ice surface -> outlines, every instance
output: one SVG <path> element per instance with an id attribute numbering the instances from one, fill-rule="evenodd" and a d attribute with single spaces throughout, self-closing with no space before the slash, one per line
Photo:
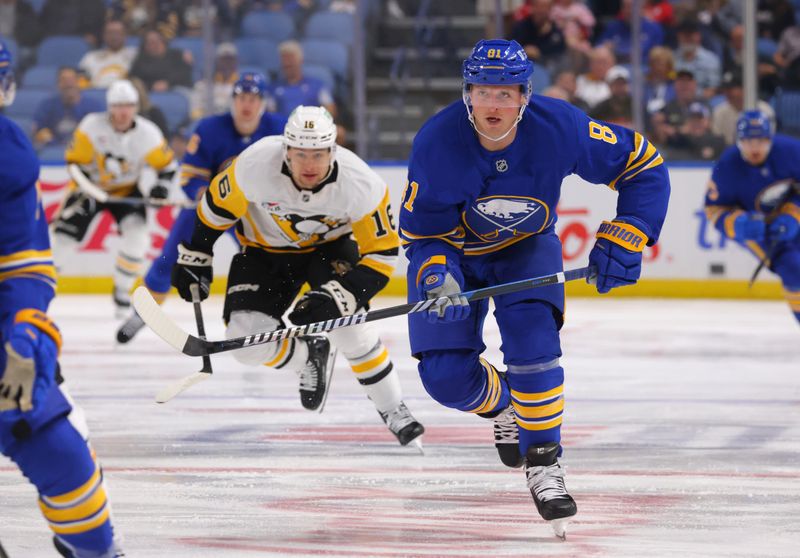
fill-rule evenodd
<path id="1" fill-rule="evenodd" d="M 425 456 L 398 445 L 340 358 L 323 415 L 301 409 L 294 374 L 247 368 L 226 355 L 212 356 L 215 375 L 164 406 L 154 403 L 154 395 L 162 386 L 202 367 L 200 361 L 177 353 L 147 330 L 127 346 L 116 348 L 110 297 L 65 296 L 55 300 L 52 312 L 64 332 L 63 366 L 72 394 L 86 410 L 96 449 L 103 464 L 118 529 L 129 557 L 337 556 L 341 557 L 648 556 L 800 557 L 800 330 L 783 302 L 570 299 L 563 337 L 567 383 L 564 434 L 566 482 L 580 509 L 563 543 L 536 514 L 522 471 L 503 468 L 496 456 L 490 422 L 443 408 L 426 396 L 408 352 L 405 318 L 394 318 L 377 324 L 399 370 L 409 408 L 426 425 Z M 35 492 L 7 459 L 0 457 L 0 539 L 12 558 L 54 557 L 49 532 L 36 507 Z M 209 337 L 221 338 L 221 298 L 204 304 Z M 193 325 L 191 306 L 171 298 L 165 309 L 189 329 Z M 489 360 L 500 364 L 498 332 L 492 323 L 486 330 Z"/>

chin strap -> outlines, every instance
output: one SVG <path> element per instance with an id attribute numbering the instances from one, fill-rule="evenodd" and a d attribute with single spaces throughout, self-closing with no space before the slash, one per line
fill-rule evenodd
<path id="1" fill-rule="evenodd" d="M 522 105 L 521 105 L 517 116 L 514 122 L 506 132 L 497 137 L 492 137 L 480 131 L 477 126 L 471 109 L 471 105 L 468 101 L 465 93 L 463 100 L 468 113 L 468 119 L 477 134 L 484 138 L 494 142 L 499 142 L 506 138 L 515 128 L 521 120 L 523 116 L 524 110 L 528 102 L 527 97 Z"/>

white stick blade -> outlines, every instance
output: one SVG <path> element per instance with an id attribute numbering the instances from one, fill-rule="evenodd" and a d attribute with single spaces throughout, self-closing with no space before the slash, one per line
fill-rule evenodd
<path id="1" fill-rule="evenodd" d="M 189 335 L 178 326 L 172 319 L 167 316 L 145 287 L 141 286 L 134 291 L 132 298 L 133 304 L 137 312 L 144 322 L 159 336 L 178 351 L 182 351 Z"/>
<path id="2" fill-rule="evenodd" d="M 156 394 L 155 401 L 158 403 L 166 403 L 190 387 L 211 377 L 211 373 L 201 372 L 196 372 L 166 387 L 165 387 Z"/>

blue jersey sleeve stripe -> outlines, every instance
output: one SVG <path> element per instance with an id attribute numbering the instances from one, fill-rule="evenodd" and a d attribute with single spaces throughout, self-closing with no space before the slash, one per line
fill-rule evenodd
<path id="1" fill-rule="evenodd" d="M 623 182 L 630 180 L 642 172 L 643 172 L 663 164 L 663 157 L 655 150 L 655 156 L 651 158 L 647 164 L 635 172 L 623 178 Z"/>

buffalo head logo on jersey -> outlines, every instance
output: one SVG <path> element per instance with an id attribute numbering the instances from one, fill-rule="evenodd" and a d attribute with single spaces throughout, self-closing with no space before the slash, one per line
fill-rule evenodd
<path id="1" fill-rule="evenodd" d="M 483 240 L 492 241 L 503 240 L 517 236 L 537 233 L 544 229 L 548 222 L 550 213 L 547 205 L 540 200 L 534 198 L 521 196 L 490 196 L 477 199 L 473 205 L 464 212 L 463 219 L 468 229 L 474 234 Z"/>

